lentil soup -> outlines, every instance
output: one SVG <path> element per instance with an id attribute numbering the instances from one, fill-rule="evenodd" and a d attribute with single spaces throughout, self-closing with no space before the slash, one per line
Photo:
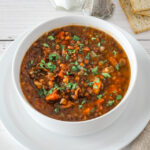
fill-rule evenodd
<path id="1" fill-rule="evenodd" d="M 25 97 L 34 108 L 40 112 L 52 118 L 67 121 L 83 121 L 98 117 L 106 113 L 111 110 L 120 103 L 128 88 L 130 80 L 130 65 L 126 53 L 118 42 L 109 35 L 104 32 L 94 28 L 84 26 L 68 25 L 70 26 L 61 27 L 45 33 L 33 43 L 26 53 L 21 64 L 20 77 L 20 84 Z"/>

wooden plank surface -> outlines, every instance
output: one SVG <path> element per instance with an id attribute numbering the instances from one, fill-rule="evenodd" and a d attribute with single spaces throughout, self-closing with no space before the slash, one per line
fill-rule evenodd
<path id="1" fill-rule="evenodd" d="M 43 21 L 53 17 L 59 16 L 60 12 L 56 13 L 54 9 L 52 7 L 49 0 L 0 0 L 0 56 L 5 52 L 10 44 L 20 35 L 24 32 L 31 29 L 36 25 Z M 146 50 L 146 53 L 150 54 L 150 31 L 145 32 L 137 35 L 133 33 L 129 24 L 126 17 L 121 8 L 118 0 L 113 0 L 113 3 L 114 1 L 116 7 L 114 13 L 111 18 L 107 19 L 107 21 L 119 26 L 128 32 L 133 36 L 143 45 Z M 3 150 L 24 150 L 27 148 L 24 148 L 13 139 L 9 134 L 5 128 L 0 121 L 0 149 Z M 130 150 L 130 146 L 127 147 L 122 150 Z M 79 12 L 75 14 L 81 14 L 81 12 Z"/>

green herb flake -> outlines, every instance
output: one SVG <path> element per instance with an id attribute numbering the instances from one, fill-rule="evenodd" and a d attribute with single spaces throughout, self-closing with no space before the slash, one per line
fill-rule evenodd
<path id="1" fill-rule="evenodd" d="M 83 47 L 85 45 L 82 43 L 77 44 L 81 47 Z"/>
<path id="2" fill-rule="evenodd" d="M 79 54 L 83 54 L 81 53 L 83 52 L 81 48 L 80 48 L 78 52 Z"/>
<path id="3" fill-rule="evenodd" d="M 75 90 L 77 86 L 77 83 L 73 83 L 75 84 L 72 84 L 72 89 Z"/>
<path id="4" fill-rule="evenodd" d="M 91 88 L 93 86 L 94 82 L 89 82 L 88 84 Z"/>
<path id="5" fill-rule="evenodd" d="M 78 105 L 78 108 L 81 109 L 83 108 L 83 105 Z"/>
<path id="6" fill-rule="evenodd" d="M 108 107 L 113 105 L 114 104 L 114 100 L 109 100 L 106 105 L 107 107 L 108 105 Z"/>
<path id="7" fill-rule="evenodd" d="M 94 89 L 98 89 L 98 87 L 95 83 L 94 88 Z"/>
<path id="8" fill-rule="evenodd" d="M 32 66 L 34 62 L 34 60 L 31 60 L 30 63 Z"/>
<path id="9" fill-rule="evenodd" d="M 113 91 L 114 94 L 118 92 L 117 91 Z"/>
<path id="10" fill-rule="evenodd" d="M 102 73 L 102 75 L 106 78 L 111 78 L 111 75 L 108 73 Z"/>
<path id="11" fill-rule="evenodd" d="M 66 74 L 68 75 L 72 75 L 72 73 L 67 71 Z"/>
<path id="12" fill-rule="evenodd" d="M 97 38 L 93 37 L 92 36 L 91 40 L 95 40 Z"/>
<path id="13" fill-rule="evenodd" d="M 94 67 L 96 68 L 92 68 L 92 73 L 95 75 L 99 74 L 98 73 L 98 66 Z"/>
<path id="14" fill-rule="evenodd" d="M 43 95 L 43 90 L 41 88 L 38 92 L 41 98 Z"/>
<path id="15" fill-rule="evenodd" d="M 62 51 L 63 50 L 65 49 L 65 45 L 61 45 L 60 47 Z"/>
<path id="16" fill-rule="evenodd" d="M 73 49 L 67 49 L 70 54 L 73 53 L 77 52 L 76 51 L 75 49 L 71 50 Z"/>
<path id="17" fill-rule="evenodd" d="M 103 96 L 102 94 L 101 94 L 96 96 L 98 97 L 96 98 L 98 98 L 100 101 Z"/>
<path id="18" fill-rule="evenodd" d="M 90 58 L 90 53 L 88 53 L 85 58 L 89 60 Z"/>
<path id="19" fill-rule="evenodd" d="M 47 43 L 43 43 L 43 46 L 47 48 L 49 48 L 49 45 Z"/>
<path id="20" fill-rule="evenodd" d="M 50 71 L 51 72 L 55 71 L 56 69 L 56 65 L 55 65 L 50 62 L 49 61 L 46 65 L 46 69 L 47 67 Z"/>
<path id="21" fill-rule="evenodd" d="M 44 87 L 43 85 L 43 93 L 46 97 L 47 96 L 48 92 Z"/>
<path id="22" fill-rule="evenodd" d="M 60 110 L 57 106 L 54 110 L 55 113 L 59 113 Z"/>
<path id="23" fill-rule="evenodd" d="M 53 53 L 49 55 L 49 60 L 54 61 L 55 61 L 59 59 L 59 55 L 55 53 Z"/>
<path id="24" fill-rule="evenodd" d="M 73 38 L 74 41 L 80 41 L 80 38 L 78 36 L 74 35 Z"/>
<path id="25" fill-rule="evenodd" d="M 116 100 L 121 100 L 122 99 L 122 95 L 117 95 L 116 98 Z"/>
<path id="26" fill-rule="evenodd" d="M 86 100 L 83 100 L 81 103 L 82 105 L 86 103 Z"/>
<path id="27" fill-rule="evenodd" d="M 104 64 L 108 61 L 106 60 L 100 61 L 102 64 Z"/>
<path id="28" fill-rule="evenodd" d="M 65 57 L 66 61 L 70 60 L 69 59 L 69 55 L 67 53 Z"/>
<path id="29" fill-rule="evenodd" d="M 117 51 L 115 49 L 113 52 L 113 55 L 116 55 L 117 53 Z"/>
<path id="30" fill-rule="evenodd" d="M 51 35 L 47 37 L 49 38 L 48 39 L 52 41 L 56 39 L 53 37 L 55 36 Z"/>
<path id="31" fill-rule="evenodd" d="M 44 68 L 45 64 L 45 62 L 42 58 L 41 61 L 39 65 L 42 69 L 45 69 L 45 66 Z"/>
<path id="32" fill-rule="evenodd" d="M 116 70 L 119 71 L 119 64 L 116 64 Z"/>
<path id="33" fill-rule="evenodd" d="M 78 70 L 79 69 L 75 66 L 72 66 L 72 71 L 73 71 L 77 72 Z"/>
<path id="34" fill-rule="evenodd" d="M 66 86 L 69 90 L 70 89 L 72 88 L 72 83 L 70 82 L 68 82 Z"/>
<path id="35" fill-rule="evenodd" d="M 100 48 L 101 44 L 100 42 L 96 45 Z"/>
<path id="36" fill-rule="evenodd" d="M 100 82 L 100 79 L 98 78 L 97 77 L 95 82 L 98 83 Z"/>

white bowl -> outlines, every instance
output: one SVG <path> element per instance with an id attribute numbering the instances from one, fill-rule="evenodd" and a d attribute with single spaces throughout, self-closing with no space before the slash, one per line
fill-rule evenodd
<path id="1" fill-rule="evenodd" d="M 127 105 L 128 101 L 133 100 L 128 98 L 131 93 L 135 83 L 137 74 L 137 63 L 133 48 L 123 34 L 119 31 L 113 26 L 109 23 L 105 21 L 93 17 L 81 16 L 67 16 L 65 17 L 61 17 L 54 19 L 49 20 L 41 24 L 36 27 L 29 33 L 26 36 L 22 41 L 16 51 L 13 61 L 12 68 L 12 72 L 13 84 L 18 95 L 24 106 L 26 110 L 32 117 L 35 120 L 44 127 L 54 132 L 66 135 L 77 136 L 85 135 L 93 133 L 103 129 L 107 127 L 113 123 L 121 114 L 125 109 Z M 46 116 L 34 109 L 28 102 L 24 96 L 22 91 L 21 88 L 19 79 L 20 69 L 21 64 L 24 56 L 26 52 L 33 42 L 39 38 L 43 33 L 54 29 L 60 27 L 68 25 L 72 25 L 71 24 L 77 25 L 81 25 L 90 26 L 101 30 L 107 33 L 112 36 L 112 37 L 118 41 L 125 51 L 128 57 L 131 69 L 131 78 L 130 82 L 129 87 L 124 97 L 120 103 L 117 106 L 107 113 L 99 117 L 89 120 L 86 121 L 72 122 L 56 120 Z"/>

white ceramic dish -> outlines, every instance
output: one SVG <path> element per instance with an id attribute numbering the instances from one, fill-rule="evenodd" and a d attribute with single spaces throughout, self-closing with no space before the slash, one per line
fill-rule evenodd
<path id="1" fill-rule="evenodd" d="M 62 136 L 54 133 L 46 129 L 41 126 L 29 116 L 24 109 L 22 104 L 18 97 L 14 92 L 14 87 L 12 86 L 11 69 L 12 60 L 15 51 L 18 46 L 25 35 L 24 35 L 17 39 L 15 41 L 7 50 L 1 58 L 0 63 L 0 68 L 6 67 L 4 68 L 0 75 L 0 118 L 2 122 L 12 136 L 22 144 L 31 150 L 42 150 L 40 149 L 49 150 L 49 149 L 56 150 L 86 150 L 92 150 L 90 149 L 99 150 L 118 150 L 122 148 L 128 144 L 138 136 L 143 129 L 144 129 L 150 118 L 150 108 L 149 110 L 150 103 L 149 98 L 150 80 L 149 78 L 150 74 L 150 70 L 148 69 L 150 65 L 150 61 L 143 47 L 132 37 L 127 33 L 122 31 L 126 37 L 131 43 L 135 51 L 139 68 L 138 73 L 136 85 L 133 90 L 134 91 L 130 97 L 133 101 L 129 101 L 128 108 L 121 116 L 121 117 L 108 128 L 106 128 L 102 131 L 95 134 L 89 136 L 75 137 Z"/>
<path id="2" fill-rule="evenodd" d="M 64 16 L 66 17 L 61 17 L 47 21 L 47 22 L 43 23 L 35 28 L 25 37 L 24 38 L 17 49 L 15 55 L 12 65 L 12 71 L 13 83 L 16 90 L 15 92 L 17 93 L 20 99 L 23 103 L 24 107 L 31 116 L 39 123 L 46 128 L 50 130 L 58 133 L 67 135 L 78 136 L 88 134 L 90 134 L 99 130 L 101 130 L 112 124 L 121 114 L 124 110 L 129 100 L 131 101 L 133 99 L 129 99 L 129 97 L 134 86 L 134 85 L 136 79 L 137 71 L 137 64 L 135 55 L 132 47 L 128 41 L 120 31 L 110 24 L 102 20 L 93 17 L 77 16 Z M 118 105 L 112 110 L 104 115 L 90 120 L 77 122 L 73 122 L 61 121 L 50 118 L 42 114 L 37 111 L 28 103 L 23 94 L 20 87 L 19 76 L 20 71 L 20 67 L 23 57 L 28 49 L 34 41 L 44 33 L 55 28 L 61 27 L 64 26 L 69 25 L 71 24 L 80 25 L 91 26 L 99 29 L 104 31 L 109 34 L 113 37 L 121 44 L 127 55 L 129 59 L 131 70 L 131 78 L 129 87 L 126 94 L 120 104 Z"/>

